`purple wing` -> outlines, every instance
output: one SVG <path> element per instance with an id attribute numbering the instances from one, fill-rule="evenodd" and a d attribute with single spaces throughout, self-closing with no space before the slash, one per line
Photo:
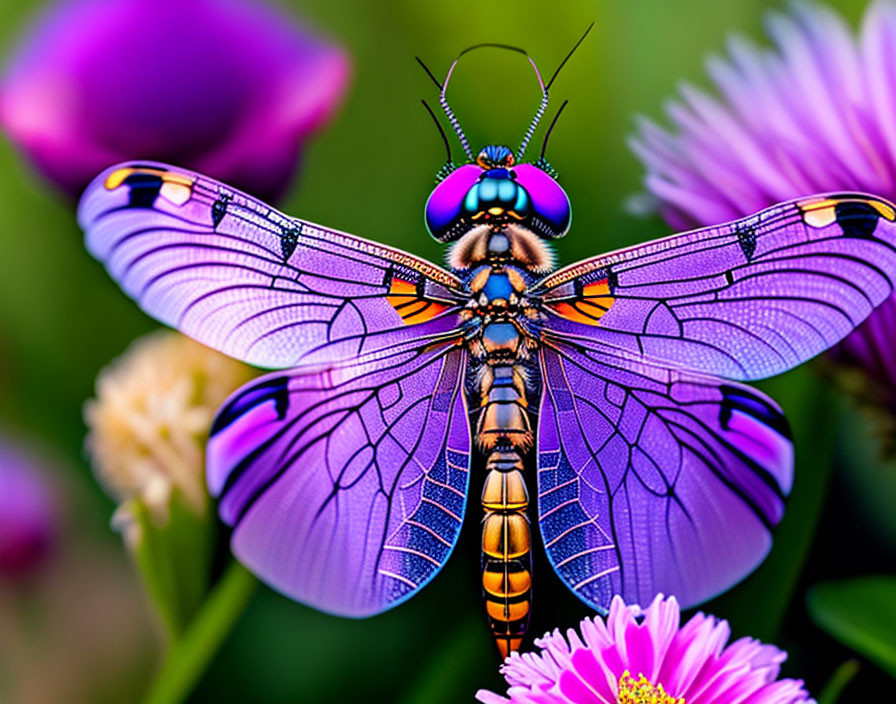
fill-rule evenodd
<path id="1" fill-rule="evenodd" d="M 614 594 L 621 594 L 627 602 L 646 606 L 658 592 L 675 595 L 685 605 L 696 604 L 728 588 L 757 567 L 771 546 L 771 528 L 780 521 L 792 481 L 793 453 L 785 418 L 770 399 L 748 387 L 653 363 L 618 350 L 580 347 L 548 332 L 541 353 L 543 391 L 538 428 L 538 505 L 540 526 L 548 556 L 557 573 L 578 596 L 594 608 L 605 610 Z"/>
<path id="2" fill-rule="evenodd" d="M 111 167 L 95 179 L 82 196 L 78 215 L 90 251 L 105 264 L 113 277 L 151 315 L 214 348 L 255 365 L 282 369 L 303 362 L 348 359 L 397 341 L 456 328 L 460 281 L 447 271 L 404 252 L 289 217 L 239 191 L 192 172 L 162 164 L 130 163 Z"/>
<path id="3" fill-rule="evenodd" d="M 256 380 L 235 393 L 221 410 L 212 429 L 208 447 L 208 483 L 224 522 L 234 527 L 231 547 L 240 560 L 273 587 L 297 600 L 329 613 L 357 617 L 372 615 L 400 603 L 426 584 L 445 563 L 459 535 L 467 491 L 470 442 L 463 388 L 465 351 L 451 340 L 424 348 L 410 344 L 361 358 L 353 364 L 314 370 L 302 367 Z"/>
<path id="4" fill-rule="evenodd" d="M 838 342 L 891 294 L 896 276 L 896 214 L 891 204 L 871 196 L 840 194 L 785 203 L 735 222 L 682 234 L 584 261 L 549 275 L 532 288 L 549 312 L 547 326 L 577 336 L 586 345 L 589 338 L 695 370 L 734 379 L 756 379 L 782 372 L 808 359 Z"/>

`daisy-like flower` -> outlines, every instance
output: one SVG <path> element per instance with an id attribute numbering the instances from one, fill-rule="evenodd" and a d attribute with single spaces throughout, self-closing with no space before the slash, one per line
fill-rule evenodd
<path id="1" fill-rule="evenodd" d="M 509 686 L 506 697 L 481 689 L 476 698 L 485 704 L 815 704 L 798 680 L 778 679 L 779 669 L 787 654 L 775 647 L 746 637 L 728 645 L 730 629 L 726 621 L 698 613 L 681 627 L 679 606 L 675 598 L 659 596 L 642 612 L 637 606 L 626 606 L 620 597 L 613 598 L 607 619 L 585 619 L 580 626 L 580 632 L 570 629 L 565 636 L 556 630 L 535 641 L 541 653 L 512 653 L 501 669 Z"/>
<path id="2" fill-rule="evenodd" d="M 215 412 L 228 395 L 253 376 L 250 368 L 177 333 L 163 330 L 139 339 L 118 359 L 100 373 L 96 386 L 97 396 L 85 405 L 85 419 L 89 429 L 86 446 L 98 479 L 112 496 L 121 502 L 138 497 L 159 516 L 163 517 L 172 491 L 177 488 L 196 514 L 204 514 L 208 501 L 204 478 L 204 446 Z"/>
<path id="3" fill-rule="evenodd" d="M 874 0 L 865 13 L 857 37 L 839 14 L 823 5 L 795 1 L 787 13 L 769 13 L 766 26 L 775 48 L 763 49 L 738 36 L 729 40 L 727 57 L 712 56 L 706 68 L 722 97 L 714 97 L 686 83 L 680 89 L 680 96 L 665 107 L 673 127 L 669 131 L 642 117 L 630 145 L 648 169 L 644 184 L 666 221 L 678 229 L 728 221 L 757 211 L 773 203 L 822 192 L 854 190 L 896 199 L 896 1 Z M 896 297 L 877 308 L 865 323 L 832 353 L 835 360 L 862 372 L 861 396 L 896 413 L 896 360 L 891 352 L 896 340 Z"/>
<path id="4" fill-rule="evenodd" d="M 348 62 L 343 52 L 299 25 L 294 19 L 263 3 L 250 0 L 65 0 L 49 8 L 13 55 L 0 85 L 0 126 L 48 179 L 76 197 L 93 177 L 110 164 L 131 159 L 154 159 L 196 169 L 271 201 L 283 192 L 296 168 L 302 144 L 312 131 L 328 120 L 341 101 L 348 77 Z"/>

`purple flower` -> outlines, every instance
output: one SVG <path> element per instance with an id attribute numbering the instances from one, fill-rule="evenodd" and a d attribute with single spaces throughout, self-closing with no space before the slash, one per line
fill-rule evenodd
<path id="1" fill-rule="evenodd" d="M 778 679 L 780 666 L 787 654 L 774 647 L 746 637 L 727 645 L 731 630 L 726 621 L 698 613 L 681 627 L 679 606 L 674 597 L 664 599 L 660 594 L 642 613 L 637 606 L 626 606 L 619 596 L 613 599 L 606 621 L 586 619 L 580 624 L 580 633 L 570 628 L 565 637 L 557 630 L 536 641 L 541 653 L 511 654 L 501 669 L 509 686 L 506 698 L 481 689 L 476 698 L 487 704 L 698 704 L 814 704 L 799 680 Z"/>
<path id="2" fill-rule="evenodd" d="M 630 145 L 647 167 L 645 184 L 665 219 L 677 229 L 728 221 L 781 201 L 821 192 L 852 190 L 867 192 L 896 200 L 896 2 L 877 0 L 867 8 L 857 39 L 840 15 L 824 5 L 794 2 L 786 15 L 774 11 L 767 16 L 767 29 L 775 48 L 762 50 L 740 37 L 730 39 L 727 58 L 712 56 L 706 67 L 722 98 L 713 97 L 685 83 L 680 90 L 680 98 L 669 102 L 665 108 L 674 127 L 670 132 L 643 118 Z M 832 353 L 835 359 L 864 371 L 861 395 L 896 412 L 896 362 L 891 351 L 896 343 L 896 300 L 890 299 Z"/>
<path id="3" fill-rule="evenodd" d="M 45 558 L 54 542 L 55 526 L 55 503 L 45 475 L 33 458 L 4 440 L 0 440 L 0 578 L 19 578 L 31 573 Z"/>
<path id="4" fill-rule="evenodd" d="M 271 200 L 283 192 L 295 169 L 303 140 L 317 127 L 329 119 L 343 96 L 349 70 L 345 55 L 272 8 L 246 0 L 68 0 L 49 9 L 14 55 L 0 86 L 0 125 L 44 175 L 74 196 L 98 173 L 109 164 L 133 158 L 167 161 L 198 170 Z"/>

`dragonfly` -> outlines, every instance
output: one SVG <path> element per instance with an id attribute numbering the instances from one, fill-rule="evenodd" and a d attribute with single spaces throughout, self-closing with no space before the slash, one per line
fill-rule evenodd
<path id="1" fill-rule="evenodd" d="M 526 162 L 526 148 L 547 107 L 549 91 L 532 59 L 543 97 L 518 149 L 491 144 L 474 154 L 446 98 L 448 79 L 438 82 L 439 102 L 466 155 L 461 166 L 448 157 L 424 209 L 427 232 L 448 246 L 446 267 L 379 243 L 287 215 L 234 188 L 183 168 L 154 162 L 130 162 L 109 167 L 85 190 L 77 212 L 89 250 L 145 312 L 206 345 L 270 372 L 238 389 L 217 413 L 207 445 L 207 482 L 238 558 L 277 591 L 327 613 L 366 618 L 396 606 L 420 591 L 442 568 L 458 541 L 471 484 L 480 492 L 481 586 L 491 632 L 502 656 L 517 650 L 525 637 L 533 602 L 533 523 L 552 569 L 577 597 L 602 613 L 615 595 L 645 606 L 659 593 L 674 594 L 683 605 L 694 605 L 724 591 L 753 571 L 767 554 L 793 481 L 794 453 L 786 418 L 772 399 L 743 383 L 785 372 L 839 342 L 892 293 L 896 270 L 896 210 L 880 197 L 849 193 L 812 196 L 780 204 L 738 221 L 670 236 L 556 269 L 551 243 L 571 229 L 571 202 L 544 156 Z"/>

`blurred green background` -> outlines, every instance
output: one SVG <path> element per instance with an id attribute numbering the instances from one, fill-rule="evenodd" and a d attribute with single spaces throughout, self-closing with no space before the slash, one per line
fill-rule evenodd
<path id="1" fill-rule="evenodd" d="M 553 105 L 571 100 L 552 136 L 548 155 L 574 205 L 573 229 L 557 247 L 561 264 L 667 233 L 659 220 L 637 220 L 623 211 L 624 200 L 638 191 L 642 170 L 624 144 L 637 112 L 660 118 L 662 105 L 683 78 L 704 85 L 703 61 L 708 53 L 723 50 L 725 37 L 736 30 L 761 40 L 763 12 L 779 3 L 750 0 L 651 0 L 545 3 L 532 0 L 458 0 L 454 2 L 307 0 L 282 4 L 347 49 L 355 69 L 348 98 L 338 118 L 305 150 L 300 175 L 282 206 L 287 212 L 440 260 L 443 251 L 425 234 L 422 207 L 444 157 L 441 141 L 419 102 L 422 96 L 436 103 L 435 88 L 413 60 L 420 55 L 438 76 L 462 48 L 485 40 L 525 46 L 548 76 L 591 21 L 597 27 L 558 79 L 552 92 Z M 22 603 L 0 598 L 0 634 L 10 618 L 27 620 L 28 642 L 9 645 L 0 637 L 0 701 L 3 677 L 72 678 L 71 701 L 133 702 L 153 674 L 158 638 L 118 538 L 107 526 L 114 506 L 99 490 L 83 457 L 82 403 L 92 395 L 96 373 L 138 335 L 155 328 L 86 252 L 69 203 L 36 177 L 8 142 L 0 140 L 0 419 L 7 428 L 45 448 L 54 460 L 66 500 L 66 535 L 56 557 L 75 566 Z M 468 534 L 442 574 L 420 595 L 394 611 L 363 622 L 324 616 L 261 587 L 192 697 L 195 702 L 470 702 L 477 687 L 501 687 L 478 593 L 476 539 Z M 804 368 L 762 385 L 782 404 L 793 426 L 798 455 L 795 493 L 771 557 L 753 578 L 703 608 L 731 621 L 735 633 L 772 640 L 791 653 L 784 673 L 803 678 L 816 696 L 850 652 L 814 626 L 806 613 L 805 591 L 819 581 L 896 570 L 896 470 L 879 462 L 870 422 L 812 369 Z M 510 53 L 482 50 L 460 66 L 450 87 L 452 105 L 474 147 L 496 141 L 516 146 L 540 98 L 527 62 Z M 573 625 L 586 611 L 541 563 L 537 582 L 535 632 Z M 42 2 L 0 3 L 0 49 L 13 46 Z M 842 701 L 894 687 L 880 669 L 864 662 Z M 851 0 L 833 3 L 855 22 L 866 3 Z"/>

